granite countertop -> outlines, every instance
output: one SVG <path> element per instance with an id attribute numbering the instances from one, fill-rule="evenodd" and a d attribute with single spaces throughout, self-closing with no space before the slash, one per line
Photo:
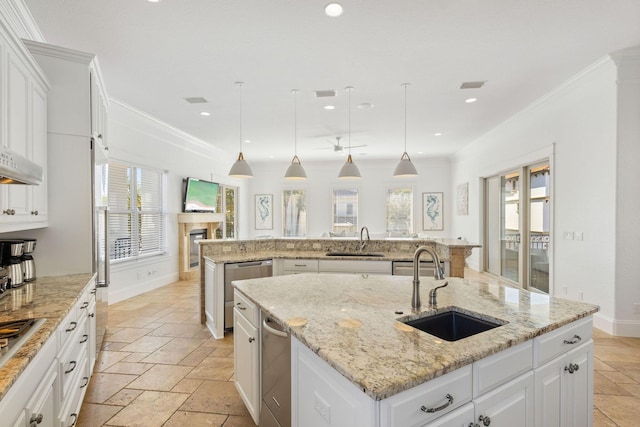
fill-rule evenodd
<path id="1" fill-rule="evenodd" d="M 447 278 L 449 285 L 438 291 L 438 308 L 428 306 L 428 290 L 444 282 L 421 278 L 421 296 L 423 306 L 420 312 L 411 312 L 412 277 L 398 276 L 303 274 L 233 282 L 237 289 L 279 321 L 299 340 L 373 399 L 381 400 L 525 341 L 597 312 L 598 306 L 551 297 L 514 288 L 457 278 Z M 475 313 L 485 318 L 508 322 L 502 326 L 455 342 L 448 342 L 408 326 L 398 321 L 448 310 L 452 306 L 463 312 Z"/>
<path id="2" fill-rule="evenodd" d="M 413 261 L 413 252 L 402 253 L 402 252 L 389 253 L 381 252 L 375 252 L 384 256 L 376 256 L 366 255 L 374 251 L 365 251 L 362 255 L 352 256 L 329 256 L 326 251 L 260 251 L 258 252 L 244 253 L 240 254 L 234 253 L 205 256 L 203 258 L 219 263 L 230 263 L 255 261 L 269 259 L 308 259 L 331 260 L 356 260 L 379 261 Z M 448 258 L 439 258 L 443 261 L 448 261 Z M 427 261 L 430 259 L 426 257 L 421 261 Z"/>
<path id="3" fill-rule="evenodd" d="M 10 295 L 4 296 L 0 299 L 0 322 L 24 319 L 46 319 L 40 327 L 25 343 L 9 361 L 0 368 L 0 400 L 4 398 L 7 392 L 44 344 L 55 331 L 77 301 L 80 295 L 93 276 L 92 274 L 76 274 L 72 275 L 39 278 L 20 287 L 12 290 Z"/>

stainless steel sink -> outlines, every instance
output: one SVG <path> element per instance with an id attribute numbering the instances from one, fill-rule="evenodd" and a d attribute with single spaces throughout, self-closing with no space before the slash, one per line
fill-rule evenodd
<path id="1" fill-rule="evenodd" d="M 382 253 L 359 252 L 328 252 L 327 251 L 326 256 L 345 257 L 383 257 L 386 255 Z"/>
<path id="2" fill-rule="evenodd" d="M 481 333 L 506 324 L 507 322 L 498 323 L 498 321 L 491 321 L 453 310 L 447 311 L 417 319 L 402 322 L 412 327 L 447 341 L 455 341 Z"/>

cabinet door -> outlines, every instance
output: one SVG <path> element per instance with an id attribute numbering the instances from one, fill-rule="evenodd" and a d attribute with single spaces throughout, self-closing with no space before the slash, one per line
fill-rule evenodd
<path id="1" fill-rule="evenodd" d="M 214 286 L 214 276 L 215 264 L 209 260 L 205 260 L 205 273 L 204 282 L 205 300 L 204 304 L 205 308 L 205 321 L 207 325 L 213 325 L 214 321 L 214 294 L 213 290 Z"/>
<path id="2" fill-rule="evenodd" d="M 25 412 L 27 425 L 36 425 L 39 427 L 52 427 L 57 425 L 57 392 L 58 388 L 57 377 L 57 368 L 54 363 L 47 372 L 34 394 L 25 408 Z"/>
<path id="3" fill-rule="evenodd" d="M 456 410 L 437 419 L 427 425 L 429 427 L 468 427 L 473 424 L 474 416 L 474 408 L 473 403 L 469 403 L 461 407 Z"/>
<path id="4" fill-rule="evenodd" d="M 593 345 L 592 341 L 566 354 L 567 370 L 565 370 L 563 366 L 562 371 L 567 379 L 566 384 L 566 391 L 564 396 L 566 421 L 564 425 L 576 427 L 585 426 L 591 426 L 593 422 L 593 357 L 592 353 Z"/>
<path id="5" fill-rule="evenodd" d="M 259 361 L 259 348 L 260 350 L 259 330 L 250 323 L 246 319 L 237 309 L 234 309 L 234 353 L 235 381 L 236 387 L 249 412 L 257 425 L 258 423 L 260 406 Z"/>
<path id="6" fill-rule="evenodd" d="M 475 408 L 475 422 L 481 425 L 491 425 L 491 427 L 511 427 L 515 426 L 524 427 L 533 427 L 534 423 L 534 383 L 533 372 L 529 372 L 494 390 L 474 400 Z"/>
<path id="7" fill-rule="evenodd" d="M 33 199 L 30 213 L 32 217 L 30 221 L 39 222 L 46 222 L 48 212 L 47 205 L 47 151 L 47 95 L 45 89 L 34 83 L 31 90 L 31 121 L 30 125 L 31 131 L 31 160 L 37 164 L 43 167 L 43 183 L 39 185 L 31 187 L 33 195 Z"/>
<path id="8" fill-rule="evenodd" d="M 562 356 L 536 369 L 534 374 L 535 382 L 535 425 L 542 427 L 560 427 L 562 424 L 562 399 L 563 394 L 562 390 L 565 374 L 563 370 L 566 358 Z"/>

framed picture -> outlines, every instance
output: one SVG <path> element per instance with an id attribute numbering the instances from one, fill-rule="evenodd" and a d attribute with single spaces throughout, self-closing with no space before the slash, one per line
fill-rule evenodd
<path id="1" fill-rule="evenodd" d="M 423 207 L 422 211 L 423 217 L 423 230 L 432 231 L 443 231 L 443 192 L 433 192 L 431 193 L 423 193 Z"/>
<path id="2" fill-rule="evenodd" d="M 468 215 L 468 182 L 463 183 L 457 186 L 457 214 L 464 216 Z"/>
<path id="3" fill-rule="evenodd" d="M 269 230 L 273 229 L 273 194 L 255 194 L 255 229 L 260 230 Z"/>

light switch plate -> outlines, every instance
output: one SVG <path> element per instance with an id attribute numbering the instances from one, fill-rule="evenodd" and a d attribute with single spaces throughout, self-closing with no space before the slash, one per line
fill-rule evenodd
<path id="1" fill-rule="evenodd" d="M 563 239 L 568 240 L 574 240 L 574 232 L 566 231 L 568 232 L 563 232 Z"/>

